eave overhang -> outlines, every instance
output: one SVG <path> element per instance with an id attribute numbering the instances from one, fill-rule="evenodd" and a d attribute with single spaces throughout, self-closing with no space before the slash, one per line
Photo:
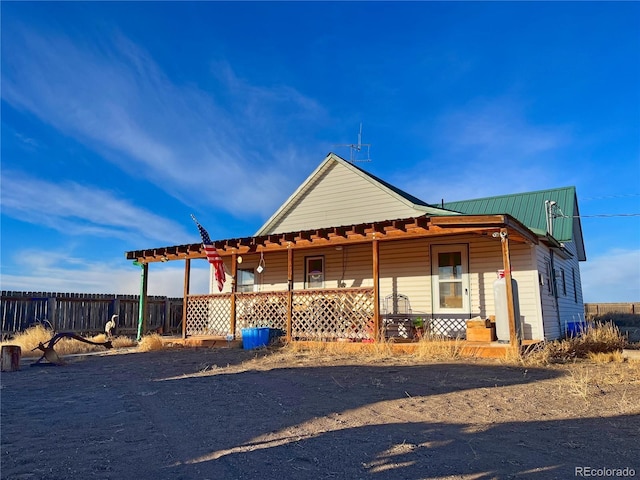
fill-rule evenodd
<path id="1" fill-rule="evenodd" d="M 425 215 L 400 219 L 283 233 L 219 240 L 213 242 L 221 257 L 262 252 L 285 251 L 289 249 L 317 248 L 325 246 L 338 246 L 370 242 L 374 240 L 382 241 L 468 234 L 490 235 L 504 228 L 508 228 L 510 239 L 521 243 L 538 244 L 538 236 L 513 217 L 506 215 L 459 215 L 430 217 Z M 201 258 L 206 258 L 201 243 L 197 243 L 131 251 L 125 253 L 125 259 L 145 263 Z"/>

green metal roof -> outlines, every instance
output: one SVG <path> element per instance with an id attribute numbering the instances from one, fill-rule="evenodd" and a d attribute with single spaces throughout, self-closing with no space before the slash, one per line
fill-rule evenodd
<path id="1" fill-rule="evenodd" d="M 565 216 L 555 217 L 553 225 L 553 237 L 560 242 L 573 241 L 576 234 L 581 237 L 581 232 L 574 232 L 574 226 L 580 227 L 579 218 L 575 222 L 573 217 L 579 215 L 577 208 L 576 191 L 575 187 L 560 188 L 508 195 L 444 203 L 444 208 L 466 214 L 482 215 L 487 214 L 508 214 L 514 217 L 525 225 L 531 230 L 540 235 L 545 235 L 547 228 L 545 206 L 545 201 L 556 201 L 561 213 Z"/>

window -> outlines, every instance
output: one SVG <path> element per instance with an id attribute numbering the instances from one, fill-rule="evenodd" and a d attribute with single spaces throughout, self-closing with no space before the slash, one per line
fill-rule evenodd
<path id="1" fill-rule="evenodd" d="M 432 247 L 432 271 L 433 275 L 432 290 L 434 312 L 446 313 L 457 312 L 467 312 L 469 307 L 468 249 L 467 245 L 437 245 Z"/>
<path id="2" fill-rule="evenodd" d="M 563 294 L 565 296 L 567 295 L 566 282 L 565 273 L 564 269 L 561 269 L 561 278 L 562 282 Z"/>
<path id="3" fill-rule="evenodd" d="M 237 279 L 236 292 L 253 292 L 254 290 L 255 278 L 254 269 L 239 269 L 237 272 Z"/>
<path id="4" fill-rule="evenodd" d="M 546 263 L 546 272 L 547 286 L 547 290 L 549 295 L 553 295 L 554 285 L 555 282 L 553 277 L 551 264 L 549 260 Z"/>
<path id="5" fill-rule="evenodd" d="M 305 288 L 324 288 L 325 271 L 324 266 L 324 256 L 318 256 L 316 257 L 306 257 L 305 274 Z"/>
<path id="6" fill-rule="evenodd" d="M 437 259 L 438 264 L 439 298 L 440 307 L 449 308 L 462 308 L 462 257 L 461 252 L 440 252 Z"/>
<path id="7" fill-rule="evenodd" d="M 574 295 L 574 299 L 575 303 L 578 303 L 578 294 L 576 282 L 575 272 L 575 268 L 572 267 L 572 280 Z"/>

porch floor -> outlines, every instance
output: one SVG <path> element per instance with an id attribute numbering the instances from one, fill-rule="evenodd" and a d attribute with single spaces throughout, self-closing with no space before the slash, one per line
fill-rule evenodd
<path id="1" fill-rule="evenodd" d="M 509 344 L 494 342 L 444 341 L 442 344 L 447 344 L 461 356 L 471 358 L 506 358 L 514 354 L 514 350 Z M 162 336 L 163 346 L 169 346 L 217 348 L 242 348 L 242 340 L 227 341 L 225 337 L 219 336 L 189 336 L 185 338 L 174 336 Z M 399 342 L 388 342 L 393 351 L 408 353 L 412 353 L 421 346 L 420 342 Z M 370 348 L 371 343 L 353 342 L 341 342 L 345 352 L 358 351 L 364 348 Z M 523 340 L 522 350 L 540 342 L 538 340 Z M 305 344 L 310 346 L 326 344 L 328 342 L 312 341 L 298 341 L 298 343 Z"/>
<path id="2" fill-rule="evenodd" d="M 225 348 L 229 347 L 242 348 L 242 340 L 240 339 L 234 340 L 230 342 L 226 340 L 226 338 L 222 336 L 187 336 L 187 338 L 183 338 L 182 336 L 162 336 L 161 338 L 163 345 L 169 347 L 173 346 L 190 347 Z"/>

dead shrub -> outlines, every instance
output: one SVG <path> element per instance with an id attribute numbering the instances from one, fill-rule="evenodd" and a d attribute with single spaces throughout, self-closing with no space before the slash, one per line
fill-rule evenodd
<path id="1" fill-rule="evenodd" d="M 600 361 L 605 358 L 617 358 L 622 359 L 622 355 L 616 356 L 611 354 L 622 351 L 626 345 L 626 339 L 620 332 L 617 326 L 611 322 L 605 323 L 596 323 L 587 327 L 581 335 L 561 340 L 543 343 L 538 345 L 525 354 L 524 360 L 530 363 L 559 363 L 579 359 L 591 358 Z M 596 355 L 603 355 L 600 359 Z"/>
<path id="2" fill-rule="evenodd" d="M 142 337 L 138 344 L 138 350 L 144 352 L 154 351 L 163 349 L 163 345 L 162 338 L 159 334 L 153 333 Z"/>
<path id="3" fill-rule="evenodd" d="M 40 324 L 38 324 L 22 332 L 16 334 L 12 340 L 2 343 L 2 345 L 16 345 L 21 348 L 22 356 L 26 357 L 41 356 L 43 351 L 35 349 L 41 343 L 46 344 L 54 336 L 56 332 Z M 54 347 L 56 352 L 60 355 L 78 354 L 106 350 L 103 346 L 84 343 L 75 339 L 67 338 L 62 338 Z M 127 337 L 117 337 L 111 340 L 113 348 L 124 348 L 134 346 L 135 342 L 131 339 Z M 106 338 L 105 334 L 99 334 L 92 337 L 83 337 L 94 342 L 105 342 Z"/>
<path id="4" fill-rule="evenodd" d="M 51 330 L 40 324 L 34 326 L 29 328 L 22 332 L 16 334 L 13 339 L 2 343 L 2 345 L 16 345 L 20 347 L 22 352 L 22 356 L 40 356 L 43 352 L 39 350 L 31 351 L 41 343 L 45 343 L 51 339 L 55 333 Z"/>

